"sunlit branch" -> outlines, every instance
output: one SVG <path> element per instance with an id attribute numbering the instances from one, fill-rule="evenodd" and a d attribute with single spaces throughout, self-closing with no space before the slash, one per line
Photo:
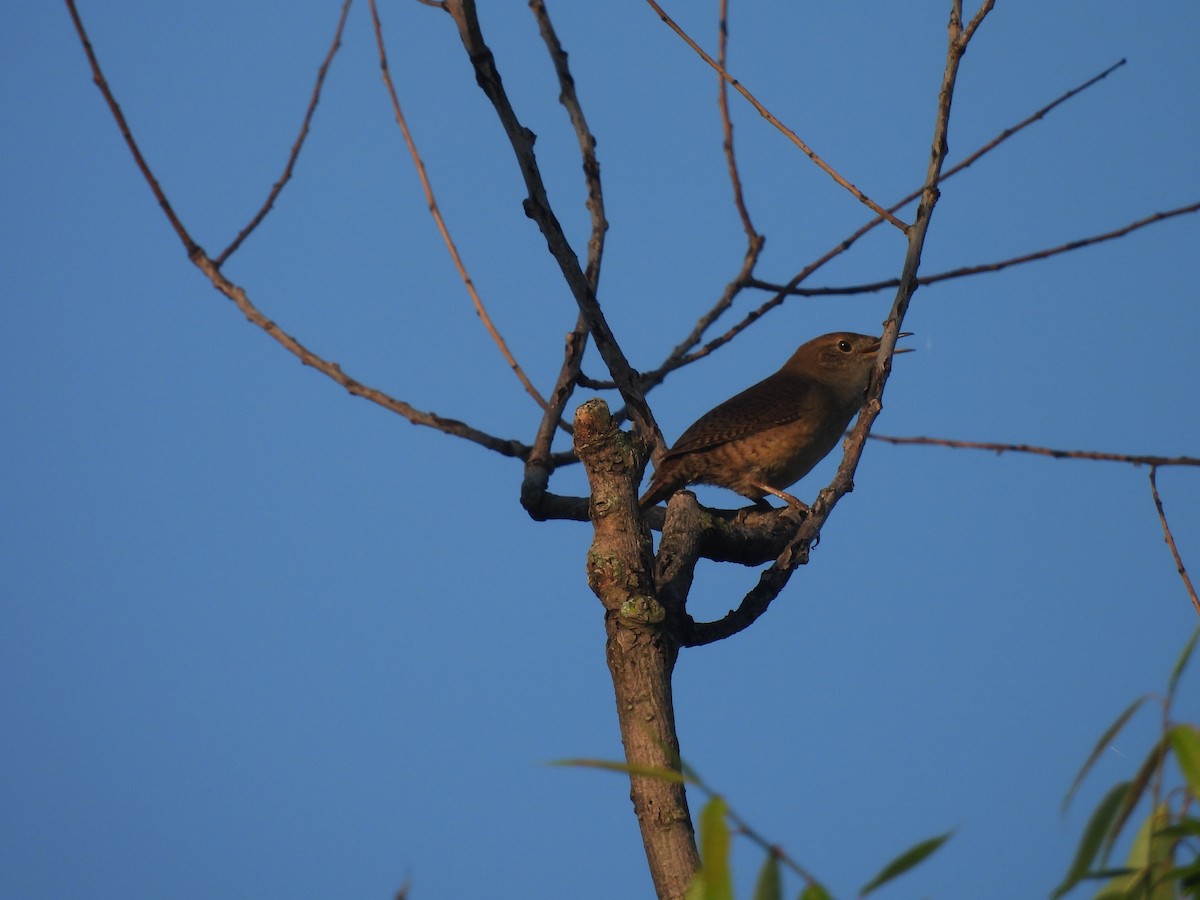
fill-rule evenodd
<path id="1" fill-rule="evenodd" d="M 765 244 L 765 237 L 754 229 L 745 201 L 733 144 L 733 128 L 728 105 L 727 84 L 724 78 L 719 78 L 718 102 L 723 132 L 723 146 L 732 187 L 735 206 L 747 237 L 747 245 L 740 270 L 732 281 L 727 284 L 715 304 L 699 318 L 690 333 L 671 351 L 663 365 L 642 377 L 643 390 L 648 391 L 661 382 L 667 373 L 674 368 L 673 363 L 684 356 L 696 346 L 710 326 L 731 307 L 737 295 L 752 279 L 752 274 Z M 721 66 L 725 66 L 727 46 L 727 0 L 721 0 L 719 28 L 718 60 Z"/>
<path id="2" fill-rule="evenodd" d="M 763 239 L 753 226 L 744 198 L 740 175 L 734 151 L 733 138 L 733 129 L 728 102 L 728 83 L 724 77 L 718 77 L 718 104 L 722 125 L 724 153 L 726 157 L 734 198 L 734 202 L 750 245 L 761 247 Z M 720 0 L 719 15 L 718 64 L 722 70 L 727 68 L 728 22 L 728 0 Z"/>
<path id="3" fill-rule="evenodd" d="M 734 338 L 772 309 L 782 304 L 787 296 L 808 296 L 807 289 L 796 288 L 814 273 L 836 257 L 850 249 L 856 242 L 886 220 L 877 216 L 823 255 L 806 266 L 783 286 L 755 280 L 749 281 L 745 286 L 773 290 L 776 295 L 751 312 L 726 332 L 711 340 L 693 353 L 687 353 L 700 339 L 695 330 L 681 346 L 685 347 L 684 353 L 678 353 L 678 346 L 660 367 L 644 374 L 644 383 L 648 386 L 657 385 L 671 371 L 705 357 Z M 1122 60 L 1082 84 L 1064 93 L 1017 124 L 1006 129 L 990 141 L 941 174 L 939 185 L 1032 124 L 1039 121 L 1058 106 L 1100 81 L 1126 62 Z M 921 196 L 923 186 L 889 207 L 889 211 L 895 212 Z M 714 314 L 701 321 L 705 329 L 717 318 Z M 723 310 L 724 295 L 714 310 Z M 885 286 L 894 288 L 897 281 L 893 280 Z M 813 295 L 818 295 L 821 289 L 813 289 Z M 928 283 L 922 279 L 919 283 Z"/>
<path id="4" fill-rule="evenodd" d="M 368 386 L 345 374 L 339 365 L 318 356 L 264 315 L 250 300 L 244 289 L 230 281 L 222 274 L 217 264 L 191 238 L 189 233 L 175 214 L 165 194 L 141 153 L 116 100 L 101 70 L 73 0 L 66 0 L 80 39 L 90 62 L 95 82 L 102 93 L 135 161 L 172 226 L 188 251 L 189 258 L 208 278 L 216 289 L 233 301 L 250 322 L 260 328 L 305 364 L 324 374 L 342 386 L 351 394 L 362 397 L 404 417 L 414 424 L 423 425 L 472 442 L 506 456 L 524 459 L 531 448 L 519 441 L 495 437 L 456 420 L 418 409 L 379 390 Z"/>
<path id="5" fill-rule="evenodd" d="M 725 80 L 747 100 L 755 109 L 836 182 L 878 215 L 882 216 L 903 232 L 907 232 L 909 226 L 871 199 L 841 175 L 813 151 L 799 136 L 780 121 L 719 63 L 708 54 L 653 0 L 646 1 L 665 24 L 673 31 Z"/>
<path id="6" fill-rule="evenodd" d="M 530 7 L 539 26 L 539 30 L 553 63 L 560 90 L 559 99 L 568 113 L 579 144 L 588 196 L 586 205 L 591 217 L 591 233 L 588 244 L 588 261 L 585 273 L 594 292 L 598 289 L 605 236 L 608 228 L 600 179 L 600 165 L 595 151 L 596 141 L 590 130 L 575 88 L 574 79 L 570 72 L 567 55 L 563 49 L 554 29 L 543 0 L 530 0 Z"/>
<path id="7" fill-rule="evenodd" d="M 555 70 L 560 90 L 559 98 L 567 112 L 579 145 L 588 199 L 586 204 L 591 220 L 591 232 L 588 243 L 588 255 L 584 276 L 594 294 L 598 288 L 607 226 L 599 164 L 595 151 L 596 142 L 589 127 L 576 91 L 567 56 L 560 43 L 543 0 L 531 0 L 530 7 Z M 562 365 L 549 398 L 550 405 L 539 425 L 526 466 L 522 487 L 522 504 L 532 512 L 539 506 L 547 484 L 550 470 L 550 450 L 555 431 L 554 423 L 561 420 L 564 409 L 576 386 L 578 374 L 589 333 L 586 317 L 579 311 L 574 328 L 566 335 Z"/>
<path id="8" fill-rule="evenodd" d="M 273 185 L 263 205 L 247 225 L 241 230 L 228 247 L 213 260 L 218 269 L 240 246 L 243 242 L 258 226 L 272 209 L 277 198 L 292 176 L 293 170 L 309 131 L 310 124 L 318 104 L 324 81 L 333 59 L 341 45 L 342 34 L 352 0 L 344 1 L 332 42 L 324 60 L 319 68 L 312 94 L 298 135 L 293 145 L 282 175 Z"/>
<path id="9" fill-rule="evenodd" d="M 469 274 L 438 205 L 426 170 L 403 112 L 390 73 L 376 0 L 369 0 L 383 80 L 390 98 L 394 114 L 421 184 L 431 214 L 476 312 L 489 335 L 524 388 L 544 411 L 550 407 L 520 366 L 494 323 Z"/>
<path id="10" fill-rule="evenodd" d="M 1149 477 L 1153 500 L 1164 532 L 1164 539 L 1172 554 L 1176 567 L 1191 601 L 1198 614 L 1200 614 L 1200 600 L 1187 572 L 1177 548 L 1166 518 L 1164 508 L 1156 485 L 1156 465 L 1151 465 Z"/>
<path id="11" fill-rule="evenodd" d="M 896 339 L 916 285 L 919 263 L 931 216 L 938 199 L 938 184 L 948 147 L 947 139 L 953 95 L 960 62 L 975 29 L 992 7 L 992 0 L 985 2 L 967 30 L 962 29 L 962 0 L 954 0 L 949 26 L 949 43 L 942 85 L 940 91 L 924 191 L 912 226 L 908 232 L 909 243 L 895 300 L 884 327 L 883 338 L 870 388 L 856 423 L 845 443 L 844 455 L 832 482 L 821 490 L 792 539 L 771 565 L 761 573 L 758 583 L 746 594 L 738 609 L 712 625 L 719 627 L 723 622 L 744 628 L 762 614 L 787 583 L 793 571 L 808 561 L 810 548 L 836 505 L 853 487 L 853 479 L 871 427 L 882 409 L 881 399 L 887 382 Z"/>
<path id="12" fill-rule="evenodd" d="M 458 27 L 459 35 L 475 73 L 477 82 L 491 103 L 512 147 L 528 193 L 523 205 L 525 212 L 539 227 L 580 310 L 586 318 L 595 345 L 631 412 L 631 417 L 640 434 L 650 445 L 661 441 L 661 433 L 641 390 L 637 373 L 631 366 L 610 327 L 600 305 L 549 201 L 533 147 L 534 135 L 519 120 L 503 85 L 493 54 L 483 38 L 474 0 L 448 0 L 447 8 Z"/>
<path id="13" fill-rule="evenodd" d="M 1114 230 L 1071 241 L 1067 243 L 996 262 L 969 266 L 921 277 L 917 282 L 921 285 L 931 285 L 946 280 L 999 271 L 1014 266 L 1042 260 L 1075 250 L 1123 237 L 1142 228 L 1179 216 L 1200 211 L 1200 201 L 1184 206 L 1150 215 Z M 795 288 L 753 280 L 748 286 L 793 296 L 845 296 L 876 292 L 893 288 L 898 284 L 896 278 L 870 283 L 837 287 Z"/>
<path id="14" fill-rule="evenodd" d="M 325 375 L 343 387 L 352 395 L 361 397 L 402 416 L 413 424 L 429 427 L 447 434 L 464 439 L 506 456 L 524 459 L 530 448 L 519 441 L 499 438 L 476 429 L 460 421 L 417 409 L 407 403 L 360 382 L 344 373 L 339 364 L 322 358 L 265 316 L 250 300 L 244 289 L 228 280 L 208 257 L 199 251 L 193 258 L 193 262 L 211 281 L 216 289 L 232 301 L 251 323 L 259 327 L 302 362 Z"/>
<path id="15" fill-rule="evenodd" d="M 73 0 L 65 0 L 92 71 L 93 81 L 101 92 L 138 167 L 167 218 L 184 245 L 189 257 L 202 252 L 178 218 L 156 178 L 151 171 L 105 78 Z"/>
<path id="16" fill-rule="evenodd" d="M 895 445 L 915 445 L 936 446 L 959 449 L 971 449 L 993 452 L 999 455 L 1007 452 L 1039 455 L 1057 459 L 1073 459 L 1116 462 L 1134 465 L 1164 466 L 1200 466 L 1200 458 L 1185 456 L 1168 457 L 1164 456 L 1109 453 L 1083 450 L 1064 450 L 1024 444 L 967 441 L 919 436 L 889 436 L 872 433 L 869 438 Z"/>

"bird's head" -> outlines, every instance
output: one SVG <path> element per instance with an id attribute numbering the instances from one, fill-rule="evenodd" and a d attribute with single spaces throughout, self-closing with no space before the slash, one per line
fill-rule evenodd
<path id="1" fill-rule="evenodd" d="M 874 363 L 880 349 L 882 338 L 850 332 L 834 332 L 813 339 L 801 346 L 783 367 L 785 371 L 795 372 L 825 384 L 848 402 L 860 399 L 867 388 Z M 895 349 L 894 354 L 910 352 L 912 348 Z M 898 337 L 912 335 L 906 332 Z"/>

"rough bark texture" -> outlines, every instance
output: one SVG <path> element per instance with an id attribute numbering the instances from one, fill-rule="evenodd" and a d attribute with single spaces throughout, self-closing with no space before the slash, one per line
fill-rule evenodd
<path id="1" fill-rule="evenodd" d="M 631 766 L 678 770 L 679 747 L 674 723 L 671 676 L 679 648 L 667 628 L 666 611 L 655 595 L 652 540 L 639 515 L 636 490 L 637 456 L 629 438 L 615 425 L 603 400 L 591 400 L 581 406 L 575 414 L 575 448 L 586 469 L 592 491 L 591 514 L 595 536 L 587 558 L 588 583 L 605 608 L 606 657 L 613 681 L 619 722 L 627 763 Z M 657 895 L 661 898 L 682 898 L 700 862 L 683 784 L 659 778 L 631 775 L 631 794 Z"/>

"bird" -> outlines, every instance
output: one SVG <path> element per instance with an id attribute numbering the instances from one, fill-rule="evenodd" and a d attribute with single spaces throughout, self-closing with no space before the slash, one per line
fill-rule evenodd
<path id="1" fill-rule="evenodd" d="M 807 509 L 806 505 L 784 490 L 802 478 L 837 445 L 854 415 L 862 405 L 882 338 L 849 332 L 836 332 L 820 336 L 801 345 L 779 370 L 702 415 L 657 462 L 654 475 L 638 504 L 644 509 L 666 499 L 686 485 L 702 484 L 726 487 L 764 507 L 771 508 L 764 498 L 769 494 L 782 499 L 790 508 Z M 897 355 L 912 348 L 894 350 Z"/>

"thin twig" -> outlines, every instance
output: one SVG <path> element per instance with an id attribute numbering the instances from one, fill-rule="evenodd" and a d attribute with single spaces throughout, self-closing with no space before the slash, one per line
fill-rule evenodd
<path id="1" fill-rule="evenodd" d="M 648 388 L 661 382 L 669 372 L 707 356 L 732 339 L 790 296 L 809 296 L 809 290 L 797 288 L 814 273 L 836 257 L 850 249 L 855 243 L 886 220 L 878 215 L 816 260 L 807 265 L 784 285 L 774 285 L 756 280 L 749 281 L 745 286 L 774 290 L 776 294 L 726 332 L 708 342 L 694 353 L 688 353 L 702 337 L 694 331 L 680 347 L 675 348 L 660 367 L 644 374 L 643 381 Z M 1020 122 L 1008 128 L 941 175 L 939 185 L 966 168 L 1035 122 L 1039 121 L 1058 106 L 1100 81 L 1126 62 L 1122 59 L 1091 79 L 1067 91 Z M 922 186 L 888 208 L 894 213 L 921 196 Z M 705 330 L 718 316 L 710 313 L 701 323 Z M 713 311 L 723 311 L 724 295 Z M 896 280 L 891 280 L 887 286 L 896 287 Z M 812 289 L 812 295 L 817 295 L 821 289 Z M 920 284 L 929 283 L 922 278 Z"/>
<path id="2" fill-rule="evenodd" d="M 467 270 L 438 205 L 422 159 L 401 108 L 389 68 L 376 0 L 369 0 L 382 76 L 392 104 L 393 112 L 423 189 L 429 210 L 477 314 L 489 335 L 526 391 L 544 412 L 549 409 L 549 405 L 518 363 L 492 319 Z"/>
<path id="3" fill-rule="evenodd" d="M 771 310 L 784 302 L 788 296 L 816 296 L 851 292 L 844 288 L 801 288 L 797 287 L 831 260 L 850 249 L 857 241 L 885 220 L 877 216 L 791 278 L 786 284 L 776 284 L 752 278 L 746 264 L 736 279 L 727 286 L 713 308 L 700 319 L 691 333 L 675 347 L 659 367 L 643 373 L 642 384 L 647 391 L 661 383 L 670 372 L 699 360 L 723 346 Z M 1018 123 L 1008 128 L 954 166 L 942 173 L 939 185 L 1032 124 L 1042 119 L 1055 108 L 1103 79 L 1125 63 L 1124 58 L 1087 81 L 1069 90 Z M 727 331 L 691 352 L 708 328 L 731 305 L 733 297 L 744 286 L 774 291 L 774 295 Z M 892 205 L 888 210 L 895 212 L 921 196 L 923 186 Z M 599 380 L 586 386 L 609 390 L 614 386 L 611 381 Z M 894 280 L 865 287 L 875 290 L 896 286 L 898 281 Z M 930 284 L 937 276 L 919 279 L 919 284 Z M 964 270 L 961 274 L 974 274 Z"/>
<path id="4" fill-rule="evenodd" d="M 1127 63 L 1123 57 L 1116 63 L 1079 85 L 1067 91 L 1020 122 L 1006 129 L 990 141 L 945 171 L 942 175 L 939 184 L 943 184 L 950 178 L 969 167 L 980 158 L 1029 126 L 1039 121 L 1058 106 L 1104 79 L 1113 72 Z M 896 211 L 919 197 L 922 190 L 918 189 L 889 209 Z"/>
<path id="5" fill-rule="evenodd" d="M 65 0 L 92 70 L 93 81 L 101 92 L 138 167 L 167 218 L 183 244 L 190 258 L 202 251 L 179 220 L 166 196 L 143 156 L 120 107 L 101 70 L 99 63 L 77 10 L 74 0 Z"/>
<path id="6" fill-rule="evenodd" d="M 1117 462 L 1134 465 L 1165 466 L 1200 466 L 1200 458 L 1185 456 L 1170 457 L 1151 455 L 1120 454 L 1081 450 L 1064 450 L 1024 444 L 967 441 L 917 436 L 889 436 L 872 433 L 870 439 L 897 445 L 915 445 L 938 446 L 951 448 L 983 450 L 1001 454 L 1007 452 L 1034 454 L 1059 459 L 1076 459 Z"/>
<path id="7" fill-rule="evenodd" d="M 586 207 L 590 212 L 592 226 L 588 246 L 588 260 L 586 274 L 594 292 L 598 289 L 605 236 L 608 229 L 600 176 L 600 165 L 595 151 L 596 140 L 589 127 L 576 91 L 573 77 L 570 72 L 567 53 L 563 50 L 543 0 L 530 0 L 529 5 L 539 26 L 539 30 L 551 58 L 560 88 L 559 100 L 567 111 L 579 144 L 588 196 Z"/>
<path id="8" fill-rule="evenodd" d="M 214 262 L 201 252 L 194 256 L 193 261 L 219 291 L 231 300 L 251 323 L 259 327 L 302 362 L 330 378 L 355 396 L 361 397 L 402 416 L 413 424 L 429 427 L 447 434 L 467 440 L 506 456 L 524 459 L 531 448 L 516 440 L 499 438 L 476 429 L 458 420 L 446 418 L 434 413 L 420 410 L 375 388 L 368 386 L 345 374 L 339 365 L 316 354 L 264 315 L 250 300 L 244 289 L 225 278 Z"/>
<path id="9" fill-rule="evenodd" d="M 585 317 L 581 311 L 577 313 L 576 327 L 566 335 L 563 360 L 556 383 L 550 394 L 550 408 L 541 420 L 525 464 L 520 493 L 521 506 L 536 520 L 547 516 L 546 502 L 550 474 L 557 467 L 564 464 L 563 460 L 578 461 L 572 449 L 559 454 L 551 453 L 552 441 L 556 430 L 555 425 L 575 387 L 588 336 L 588 329 Z"/>
<path id="10" fill-rule="evenodd" d="M 1163 505 L 1156 484 L 1156 465 L 1151 465 L 1149 477 L 1153 500 L 1164 532 L 1164 539 L 1170 549 L 1179 574 L 1196 611 L 1200 615 L 1200 600 L 1187 572 L 1177 548 L 1166 518 Z"/>
<path id="11" fill-rule="evenodd" d="M 214 259 L 215 265 L 220 268 L 267 216 L 284 187 L 292 176 L 293 170 L 309 131 L 310 125 L 318 103 L 326 75 L 335 55 L 340 47 L 344 27 L 352 0 L 345 0 L 341 12 L 331 45 L 319 69 L 311 97 L 298 135 L 293 145 L 282 175 L 273 185 L 263 205 L 247 225 L 241 230 L 228 247 Z"/>
<path id="12" fill-rule="evenodd" d="M 903 232 L 908 233 L 909 226 L 871 199 L 841 175 L 813 151 L 799 136 L 780 121 L 719 63 L 703 50 L 661 7 L 655 0 L 646 1 L 665 24 L 672 30 L 726 81 L 736 90 L 766 119 L 772 124 L 817 165 L 845 189 L 878 215 L 885 218 Z"/>
<path id="13" fill-rule="evenodd" d="M 763 238 L 754 227 L 745 203 L 740 175 L 734 151 L 733 138 L 733 129 L 728 102 L 728 83 L 724 77 L 718 77 L 718 102 L 723 134 L 723 146 L 734 196 L 734 202 L 750 245 L 762 246 Z M 720 0 L 719 11 L 718 42 L 718 64 L 723 71 L 727 66 L 728 18 L 728 0 Z"/>
<path id="14" fill-rule="evenodd" d="M 816 878 L 785 851 L 781 845 L 769 841 L 742 816 L 733 809 L 726 799 L 705 782 L 689 767 L 688 771 L 694 784 L 710 798 L 721 796 L 727 817 L 737 830 L 767 853 L 772 855 L 801 878 L 809 886 L 816 886 L 820 884 Z"/>
<path id="15" fill-rule="evenodd" d="M 980 274 L 1000 271 L 1009 267 L 1047 259 L 1057 255 L 1120 238 L 1142 228 L 1175 217 L 1200 211 L 1200 201 L 1147 216 L 1114 230 L 1071 241 L 1067 243 L 996 262 L 954 269 L 920 278 L 918 284 L 930 285 L 947 280 Z M 792 296 L 847 296 L 876 292 L 893 288 L 899 283 L 895 278 L 881 281 L 856 285 L 801 288 L 753 280 L 747 286 L 768 290 Z"/>
<path id="16" fill-rule="evenodd" d="M 705 350 L 691 352 L 708 328 L 730 307 L 741 290 L 754 281 L 752 273 L 765 242 L 761 240 L 756 243 L 750 243 L 744 256 L 741 268 L 733 280 L 727 283 L 717 303 L 698 319 L 691 332 L 671 352 L 664 363 L 651 372 L 643 373 L 642 382 L 644 390 L 649 390 L 663 381 L 670 372 L 684 364 L 682 360 L 693 361 L 709 352 Z"/>
<path id="17" fill-rule="evenodd" d="M 597 292 L 601 270 L 605 238 L 608 229 L 595 138 L 591 132 L 577 94 L 567 55 L 563 49 L 543 0 L 530 0 L 530 6 L 551 59 L 560 87 L 560 100 L 567 112 L 579 145 L 588 199 L 586 204 L 591 220 L 591 232 L 588 243 L 588 255 L 584 276 L 593 294 Z M 556 430 L 552 424 L 559 420 L 576 386 L 589 332 L 586 315 L 579 311 L 573 329 L 566 337 L 562 364 L 549 400 L 550 404 L 540 423 L 527 459 L 521 489 L 521 503 L 533 517 L 543 515 L 550 473 L 553 469 L 552 442 Z"/>
<path id="18" fill-rule="evenodd" d="M 608 223 L 606 218 L 599 159 L 596 154 L 596 140 L 589 127 L 576 91 L 567 56 L 561 45 L 543 0 L 530 0 L 529 4 L 554 67 L 560 90 L 559 99 L 567 112 L 578 142 L 588 197 L 585 205 L 589 212 L 591 221 L 585 277 L 594 294 L 598 290 Z M 562 368 L 558 377 L 554 394 L 560 397 L 559 416 L 574 387 L 588 334 L 586 319 L 580 318 L 568 337 Z"/>
<path id="19" fill-rule="evenodd" d="M 953 96 L 959 66 L 970 36 L 992 7 L 994 0 L 985 0 L 967 32 L 962 29 L 962 0 L 954 0 L 949 25 L 948 49 L 923 194 L 912 226 L 908 232 L 909 243 L 895 300 L 884 327 L 883 338 L 872 380 L 864 405 L 845 445 L 845 452 L 833 481 L 819 492 L 806 517 L 802 519 L 794 537 L 771 565 L 761 573 L 758 582 L 744 597 L 738 607 L 719 620 L 696 626 L 703 643 L 726 637 L 747 627 L 763 614 L 787 583 L 795 569 L 808 561 L 810 549 L 836 505 L 853 488 L 853 478 L 872 425 L 882 409 L 881 399 L 887 381 L 896 339 L 916 285 L 918 267 L 931 216 L 938 199 L 938 183 L 948 146 L 947 137 Z"/>
<path id="20" fill-rule="evenodd" d="M 723 132 L 723 147 L 733 191 L 735 205 L 747 237 L 747 245 L 739 272 L 725 287 L 715 304 L 699 318 L 688 335 L 672 349 L 665 362 L 652 372 L 642 374 L 642 389 L 648 391 L 664 380 L 666 374 L 675 368 L 674 362 L 684 357 L 698 344 L 709 327 L 729 309 L 737 296 L 753 279 L 753 271 L 765 245 L 765 237 L 754 228 L 745 202 L 740 175 L 733 148 L 733 128 L 727 100 L 727 81 L 720 77 L 718 100 Z M 719 30 L 719 44 L 718 57 L 721 67 L 725 65 L 727 45 L 727 0 L 721 0 Z"/>
<path id="21" fill-rule="evenodd" d="M 765 245 L 765 237 L 754 228 L 747 207 L 733 145 L 733 127 L 728 102 L 727 80 L 719 76 L 718 105 L 722 125 L 723 145 L 736 209 L 747 237 L 747 246 L 739 273 L 725 287 L 715 304 L 699 318 L 688 335 L 672 349 L 665 362 L 652 372 L 643 374 L 642 381 L 643 390 L 648 391 L 659 384 L 674 367 L 673 363 L 687 354 L 698 344 L 709 327 L 731 307 L 737 295 L 751 282 L 754 269 Z M 726 67 L 728 35 L 728 0 L 720 0 L 719 18 L 718 61 L 722 68 Z M 623 417 L 623 410 L 613 414 L 619 419 Z"/>
<path id="22" fill-rule="evenodd" d="M 1103 80 L 1110 74 L 1127 63 L 1123 58 L 1078 86 L 1070 89 L 1016 124 L 1005 129 L 994 138 L 942 173 L 938 186 L 968 168 L 980 159 L 1031 125 L 1041 120 L 1063 103 Z M 879 216 L 866 223 L 823 256 L 806 267 L 779 290 L 796 295 L 795 286 L 807 279 L 814 272 L 837 256 L 851 248 L 855 243 L 885 220 Z M 896 212 L 920 197 L 924 188 L 920 187 L 913 191 L 889 207 L 889 211 Z M 764 284 L 755 286 L 768 287 Z"/>
<path id="23" fill-rule="evenodd" d="M 539 227 L 573 297 L 586 320 L 596 347 L 620 391 L 640 436 L 650 446 L 662 441 L 661 433 L 640 387 L 638 374 L 630 364 L 611 329 L 585 273 L 550 204 L 534 150 L 534 134 L 519 121 L 503 84 L 493 54 L 483 38 L 474 0 L 447 0 L 447 7 L 458 28 L 460 37 L 476 76 L 477 83 L 491 102 L 513 150 L 528 193 L 523 205 L 525 212 Z"/>
<path id="24" fill-rule="evenodd" d="M 244 290 L 224 276 L 215 262 L 191 238 L 189 233 L 175 214 L 165 194 L 141 153 L 116 100 L 101 70 L 73 0 L 66 0 L 80 39 L 91 65 L 94 81 L 104 97 L 135 161 L 172 226 L 187 250 L 190 259 L 208 278 L 215 288 L 231 300 L 252 324 L 256 325 L 304 363 L 329 377 L 354 395 L 362 397 L 404 417 L 414 424 L 423 425 L 472 442 L 506 456 L 524 459 L 531 448 L 519 441 L 495 437 L 458 421 L 417 409 L 377 389 L 369 387 L 345 374 L 339 365 L 317 355 L 269 319 L 252 303 Z"/>

